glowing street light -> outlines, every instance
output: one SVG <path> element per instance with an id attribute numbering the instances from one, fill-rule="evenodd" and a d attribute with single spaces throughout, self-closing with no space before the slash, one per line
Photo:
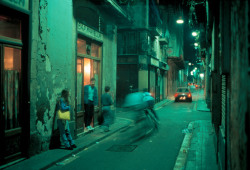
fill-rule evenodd
<path id="1" fill-rule="evenodd" d="M 197 48 L 198 44 L 199 43 L 194 43 L 194 47 L 195 45 Z"/>
<path id="2" fill-rule="evenodd" d="M 184 23 L 184 19 L 183 21 L 182 17 L 178 17 L 180 18 L 175 22 L 178 24 L 183 24 Z"/>
<path id="3" fill-rule="evenodd" d="M 200 73 L 200 76 L 203 80 L 204 77 L 204 73 Z"/>
<path id="4" fill-rule="evenodd" d="M 192 32 L 192 36 L 197 36 L 198 35 L 197 32 L 193 31 L 195 32 Z"/>
<path id="5" fill-rule="evenodd" d="M 188 64 L 191 65 L 191 63 Z"/>

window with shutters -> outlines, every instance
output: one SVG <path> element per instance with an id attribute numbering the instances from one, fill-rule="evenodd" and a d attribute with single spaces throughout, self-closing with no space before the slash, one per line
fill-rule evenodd
<path id="1" fill-rule="evenodd" d="M 129 30 L 131 31 L 126 31 L 122 32 L 122 31 L 118 33 L 118 55 L 131 55 L 140 54 L 144 54 L 146 53 L 148 49 L 147 32 L 145 31 L 133 31 Z"/>

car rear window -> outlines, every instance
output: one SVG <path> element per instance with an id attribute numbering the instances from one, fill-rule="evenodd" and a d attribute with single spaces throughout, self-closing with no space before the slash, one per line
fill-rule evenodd
<path id="1" fill-rule="evenodd" d="M 188 92 L 190 91 L 186 88 L 181 88 L 176 90 L 178 91 L 176 92 Z"/>

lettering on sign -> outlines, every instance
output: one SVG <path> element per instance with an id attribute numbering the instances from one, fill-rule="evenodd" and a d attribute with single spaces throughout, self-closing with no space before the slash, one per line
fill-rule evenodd
<path id="1" fill-rule="evenodd" d="M 29 0 L 2 0 L 2 1 L 15 6 L 26 10 L 29 10 Z"/>
<path id="2" fill-rule="evenodd" d="M 89 27 L 88 27 L 85 25 L 81 23 L 78 23 L 77 28 L 78 32 L 79 32 L 85 35 L 100 41 L 103 41 L 103 35 L 100 33 Z"/>

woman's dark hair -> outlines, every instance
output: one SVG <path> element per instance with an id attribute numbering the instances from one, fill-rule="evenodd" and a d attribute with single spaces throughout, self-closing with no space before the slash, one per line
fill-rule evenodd
<path id="1" fill-rule="evenodd" d="M 69 91 L 65 89 L 63 91 L 62 89 L 62 94 L 61 95 L 63 99 L 64 97 L 64 101 L 68 103 L 69 103 L 68 99 L 69 95 Z"/>
<path id="2" fill-rule="evenodd" d="M 109 92 L 110 88 L 109 86 L 105 86 L 105 92 Z"/>

